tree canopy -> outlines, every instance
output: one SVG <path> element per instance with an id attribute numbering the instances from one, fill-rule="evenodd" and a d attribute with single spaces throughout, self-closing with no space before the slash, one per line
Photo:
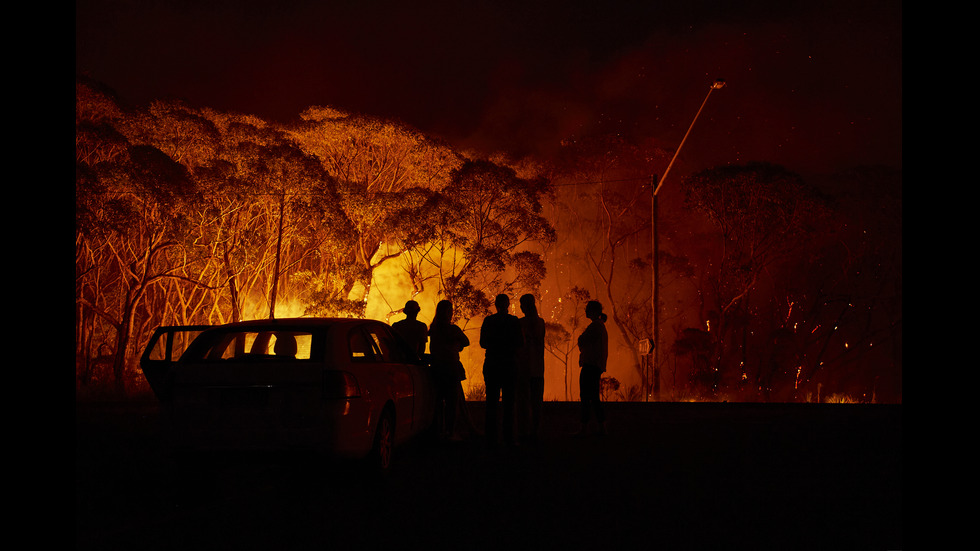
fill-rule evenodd
<path id="1" fill-rule="evenodd" d="M 575 341 L 586 300 L 601 300 L 610 322 L 610 375 L 623 385 L 614 396 L 629 400 L 650 394 L 640 345 L 649 335 L 653 311 L 652 185 L 671 153 L 653 142 L 638 144 L 610 134 L 564 141 L 553 157 L 518 159 L 460 151 L 401 123 L 323 106 L 310 106 L 289 126 L 177 101 L 155 101 L 139 109 L 122 104 L 109 88 L 82 78 L 76 78 L 76 379 L 79 386 L 110 387 L 118 392 L 143 385 L 134 360 L 157 325 L 219 324 L 238 320 L 299 315 L 376 317 L 387 320 L 409 299 L 451 300 L 462 325 L 491 313 L 493 295 L 533 293 L 547 325 L 549 396 L 574 399 Z M 901 400 L 901 174 L 868 168 L 813 182 L 783 167 L 760 162 L 712 168 L 687 177 L 658 209 L 658 312 L 667 312 L 656 347 L 668 374 L 664 377 L 667 399 L 818 399 L 823 389 L 846 389 L 868 401 L 882 395 Z"/>
<path id="2" fill-rule="evenodd" d="M 278 315 L 363 315 L 375 269 L 438 244 L 453 248 L 463 261 L 460 270 L 438 261 L 446 296 L 482 296 L 490 285 L 534 287 L 543 275 L 543 265 L 521 246 L 554 237 L 552 228 L 541 215 L 540 196 L 547 192 L 547 181 L 521 179 L 510 169 L 485 161 L 475 162 L 403 125 L 321 107 L 309 108 L 295 127 L 278 126 L 251 116 L 193 108 L 179 102 L 155 101 L 142 110 L 125 109 L 109 91 L 79 78 L 76 89 L 76 372 L 81 383 L 109 380 L 118 387 L 134 377 L 134 358 L 154 327 L 163 324 L 207 324 Z M 509 271 L 517 275 L 505 283 L 502 274 Z"/>

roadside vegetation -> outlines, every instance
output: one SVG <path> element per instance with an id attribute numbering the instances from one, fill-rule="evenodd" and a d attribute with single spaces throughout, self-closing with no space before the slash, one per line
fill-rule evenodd
<path id="1" fill-rule="evenodd" d="M 296 316 L 366 316 L 392 322 L 408 299 L 418 300 L 429 313 L 439 299 L 451 299 L 463 329 L 476 332 L 495 294 L 535 294 L 548 325 L 547 399 L 577 399 L 577 336 L 582 330 L 584 302 L 599 299 L 609 314 L 612 364 L 604 388 L 605 399 L 627 401 L 704 399 L 803 401 L 821 384 L 825 395 L 857 395 L 856 401 L 901 401 L 901 175 L 868 168 L 810 183 L 785 168 L 762 163 L 720 167 L 690 176 L 664 204 L 659 262 L 661 330 L 656 337 L 656 378 L 641 345 L 652 337 L 650 188 L 670 153 L 661 146 L 606 135 L 570 140 L 548 158 L 513 159 L 501 154 L 461 151 L 399 123 L 322 106 L 309 107 L 289 125 L 167 100 L 136 109 L 123 104 L 103 85 L 76 78 L 75 293 L 76 399 L 135 396 L 148 392 L 136 361 L 154 328 L 161 325 L 218 324 L 247 319 Z M 479 350 L 466 351 L 468 396 L 479 396 L 482 383 Z"/>

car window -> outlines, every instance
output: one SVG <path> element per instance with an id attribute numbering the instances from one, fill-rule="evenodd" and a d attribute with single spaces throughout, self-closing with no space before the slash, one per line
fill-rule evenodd
<path id="1" fill-rule="evenodd" d="M 308 332 L 290 331 L 242 331 L 240 332 L 230 332 L 217 339 L 214 343 L 205 353 L 204 357 L 210 360 L 235 360 L 242 361 L 283 360 L 307 360 L 311 359 L 312 334 Z"/>
<path id="2" fill-rule="evenodd" d="M 387 329 L 382 326 L 368 328 L 367 331 L 369 336 L 379 351 L 384 361 L 394 363 L 405 363 L 405 358 L 401 348 L 397 344 L 393 336 Z"/>
<path id="3" fill-rule="evenodd" d="M 152 343 L 152 348 L 146 351 L 146 359 L 154 361 L 178 360 L 186 350 L 188 346 L 201 332 L 201 330 L 175 330 L 163 334 Z M 168 338 L 171 339 L 169 351 L 168 357 Z"/>
<path id="4" fill-rule="evenodd" d="M 357 328 L 350 332 L 349 344 L 351 360 L 355 362 L 374 362 L 379 361 L 380 354 L 376 348 L 374 341 L 367 336 L 361 328 Z"/>

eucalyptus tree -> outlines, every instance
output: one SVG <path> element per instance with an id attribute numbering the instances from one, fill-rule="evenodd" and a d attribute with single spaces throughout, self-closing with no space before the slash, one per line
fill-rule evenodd
<path id="1" fill-rule="evenodd" d="M 146 109 L 133 112 L 121 126 L 131 142 L 156 147 L 174 161 L 184 166 L 198 185 L 201 194 L 195 202 L 187 206 L 188 223 L 181 246 L 170 251 L 174 268 L 174 275 L 152 289 L 144 307 L 142 337 L 148 337 L 154 326 L 163 323 L 189 324 L 223 322 L 229 319 L 218 309 L 220 292 L 225 283 L 220 257 L 214 254 L 212 209 L 206 208 L 212 196 L 208 192 L 212 187 L 209 182 L 222 149 L 221 130 L 212 118 L 210 110 L 194 108 L 180 101 L 156 101 L 150 102 Z"/>
<path id="2" fill-rule="evenodd" d="M 551 192 L 550 181 L 543 177 L 520 178 L 514 169 L 483 160 L 469 160 L 453 172 L 448 186 L 442 190 L 438 199 L 429 203 L 432 209 L 428 214 L 426 227 L 431 229 L 428 238 L 415 247 L 418 261 L 437 268 L 441 292 L 452 302 L 463 319 L 489 313 L 490 297 L 500 293 L 535 292 L 545 274 L 545 266 L 540 254 L 532 250 L 532 245 L 555 240 L 555 230 L 543 215 L 542 198 Z"/>
<path id="3" fill-rule="evenodd" d="M 157 100 L 150 103 L 146 109 L 135 113 L 125 119 L 124 131 L 132 142 L 152 145 L 167 154 L 172 160 L 185 166 L 193 173 L 196 168 L 207 164 L 216 157 L 221 143 L 220 129 L 199 110 L 193 108 L 179 101 L 161 101 Z"/>
<path id="4" fill-rule="evenodd" d="M 766 163 L 751 163 L 744 165 L 731 165 L 705 170 L 685 179 L 686 204 L 696 212 L 703 214 L 716 230 L 713 248 L 704 262 L 700 288 L 710 305 L 705 322 L 712 347 L 710 368 L 714 371 L 713 392 L 723 387 L 735 388 L 753 381 L 748 368 L 757 361 L 748 355 L 754 326 L 761 319 L 753 302 L 752 292 L 771 294 L 772 286 L 760 287 L 762 281 L 771 277 L 782 264 L 805 266 L 811 261 L 812 245 L 819 222 L 828 216 L 828 199 L 797 175 L 780 166 Z M 773 297 L 778 301 L 785 301 L 785 297 Z"/>
<path id="5" fill-rule="evenodd" d="M 815 236 L 803 262 L 785 263 L 776 271 L 777 277 L 773 285 L 781 300 L 773 301 L 770 310 L 773 350 L 761 366 L 760 387 L 775 400 L 795 395 L 814 399 L 834 393 L 846 394 L 857 400 L 901 402 L 902 340 L 902 171 L 880 167 L 860 167 L 821 178 L 815 185 L 832 197 L 831 212 Z M 778 345 L 781 336 L 787 353 L 781 354 Z M 791 354 L 794 363 L 780 361 Z"/>
<path id="6" fill-rule="evenodd" d="M 114 159 L 86 169 L 81 179 L 76 175 L 76 206 L 82 200 L 85 212 L 84 223 L 76 226 L 77 236 L 97 246 L 98 282 L 92 285 L 93 293 L 79 293 L 76 298 L 116 331 L 112 359 L 112 379 L 118 391 L 123 389 L 126 369 L 130 359 L 137 309 L 151 286 L 175 274 L 175 267 L 167 256 L 168 251 L 180 246 L 188 223 L 187 213 L 197 194 L 196 185 L 184 166 L 175 162 L 158 149 L 144 145 L 135 145 Z M 90 272 L 82 277 L 94 276 L 96 272 Z"/>
<path id="7" fill-rule="evenodd" d="M 252 315 L 274 317 L 284 293 L 300 295 L 298 280 L 293 284 L 292 278 L 318 250 L 310 228 L 310 206 L 313 196 L 326 194 L 331 199 L 323 203 L 329 205 L 335 202 L 336 187 L 317 159 L 303 151 L 288 133 L 274 127 L 253 124 L 250 120 L 231 121 L 225 128 L 221 159 L 223 163 L 211 167 L 217 186 L 214 205 L 221 216 L 224 232 L 222 245 L 231 296 L 240 295 L 239 301 L 253 303 Z M 345 227 L 341 223 L 326 237 L 331 238 L 343 237 Z M 255 310 L 257 302 L 265 303 L 267 311 Z"/>
<path id="8" fill-rule="evenodd" d="M 304 151 L 316 158 L 337 184 L 336 204 L 348 220 L 349 240 L 344 247 L 321 251 L 322 266 L 309 268 L 305 275 L 315 292 L 311 297 L 311 310 L 317 312 L 339 311 L 356 315 L 363 314 L 376 269 L 384 263 L 400 257 L 415 245 L 417 237 L 427 232 L 424 223 L 432 206 L 433 194 L 447 185 L 451 172 L 461 161 L 453 150 L 410 128 L 392 121 L 350 114 L 324 107 L 311 107 L 302 114 L 302 123 L 289 129 L 289 133 Z M 347 299 L 359 283 L 364 291 L 360 299 Z"/>
<path id="9" fill-rule="evenodd" d="M 650 337 L 651 317 L 650 177 L 666 156 L 660 148 L 635 145 L 618 136 L 600 135 L 564 143 L 554 163 L 555 177 L 559 185 L 561 208 L 566 245 L 553 253 L 572 280 L 571 285 L 593 289 L 594 298 L 601 301 L 617 334 L 631 361 L 631 367 L 646 388 L 650 382 L 641 362 L 638 341 Z"/>
<path id="10" fill-rule="evenodd" d="M 573 353 L 577 350 L 576 337 L 581 332 L 584 320 L 584 306 L 590 299 L 590 294 L 588 290 L 578 286 L 574 286 L 556 300 L 556 304 L 550 313 L 550 321 L 546 322 L 545 348 L 561 365 L 564 399 L 569 400 L 573 399 L 571 391 L 574 385 L 570 385 L 573 372 L 571 368 Z"/>
<path id="11" fill-rule="evenodd" d="M 86 384 L 99 375 L 95 367 L 107 359 L 110 368 L 115 354 L 108 353 L 118 329 L 106 328 L 107 320 L 119 317 L 105 314 L 113 311 L 104 288 L 119 279 L 109 242 L 114 233 L 105 230 L 104 221 L 115 205 L 110 184 L 104 173 L 127 156 L 131 143 L 117 128 L 125 112 L 110 89 L 84 78 L 76 78 L 76 141 L 75 200 L 76 375 L 81 383 Z"/>
<path id="12" fill-rule="evenodd" d="M 84 79 L 76 79 L 76 293 L 77 317 L 76 350 L 84 381 L 92 374 L 89 363 L 92 357 L 110 357 L 111 373 L 109 377 L 118 390 L 122 388 L 133 353 L 139 341 L 139 329 L 150 319 L 160 320 L 159 314 L 146 314 L 148 297 L 162 282 L 180 277 L 180 265 L 171 254 L 181 248 L 191 220 L 189 207 L 198 199 L 197 185 L 190 171 L 146 138 L 148 132 L 140 127 L 155 115 L 126 108 L 118 102 L 111 90 Z"/>

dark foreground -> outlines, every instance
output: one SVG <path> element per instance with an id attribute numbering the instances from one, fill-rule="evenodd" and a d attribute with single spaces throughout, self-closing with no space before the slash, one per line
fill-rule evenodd
<path id="1" fill-rule="evenodd" d="M 350 547 L 547 549 L 637 546 L 666 549 L 901 549 L 903 545 L 902 508 L 902 407 L 881 405 L 607 404 L 609 434 L 576 438 L 569 435 L 577 426 L 577 403 L 546 403 L 544 432 L 538 444 L 488 450 L 478 438 L 459 442 L 420 442 L 398 450 L 396 469 L 382 480 L 355 465 L 295 454 L 175 457 L 164 443 L 159 414 L 151 404 L 76 407 L 76 549 L 328 549 Z M 482 426 L 482 406 L 468 403 L 477 426 Z"/>

